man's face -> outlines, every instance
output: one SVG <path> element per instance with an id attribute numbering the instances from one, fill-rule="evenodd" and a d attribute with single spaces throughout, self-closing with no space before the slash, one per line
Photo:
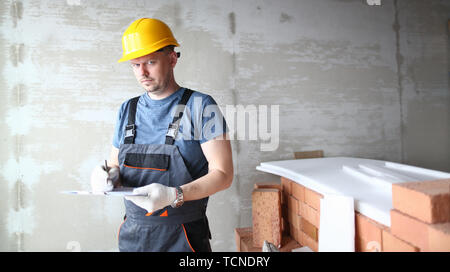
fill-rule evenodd
<path id="1" fill-rule="evenodd" d="M 165 51 L 158 51 L 145 56 L 130 60 L 133 71 L 137 80 L 144 89 L 153 94 L 157 95 L 162 93 L 166 90 L 168 85 L 170 81 L 173 76 L 172 70 L 176 63 L 176 58 L 177 57 L 173 58 L 176 53 L 170 52 Z"/>

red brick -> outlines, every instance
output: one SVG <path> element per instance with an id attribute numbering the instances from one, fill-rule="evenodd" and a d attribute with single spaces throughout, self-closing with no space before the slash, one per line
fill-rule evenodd
<path id="1" fill-rule="evenodd" d="M 251 237 L 245 237 L 247 238 L 243 238 L 241 242 L 241 252 L 262 252 L 262 247 L 254 247 L 253 244 L 253 238 Z"/>
<path id="2" fill-rule="evenodd" d="M 286 178 L 282 177 L 281 178 L 281 184 L 282 190 L 283 192 L 287 192 L 288 195 L 291 195 L 291 185 L 292 181 Z"/>
<path id="3" fill-rule="evenodd" d="M 283 177 L 281 177 L 281 182 L 282 200 L 282 204 L 284 204 L 288 202 L 289 197 L 291 194 L 291 182 L 290 180 Z"/>
<path id="4" fill-rule="evenodd" d="M 356 236 L 355 237 L 355 252 L 365 252 L 365 248 L 366 242 L 361 239 L 360 237 Z"/>
<path id="5" fill-rule="evenodd" d="M 301 202 L 305 202 L 305 187 L 297 183 L 292 181 L 291 184 L 291 194 L 297 199 Z"/>
<path id="6" fill-rule="evenodd" d="M 253 245 L 253 234 L 252 227 L 247 227 L 249 228 L 239 228 L 235 229 L 235 236 L 237 244 L 237 251 L 240 252 L 261 252 L 261 248 L 255 247 Z"/>
<path id="7" fill-rule="evenodd" d="M 317 210 L 320 211 L 320 199 L 324 196 L 312 190 L 305 187 L 305 203 Z"/>
<path id="8" fill-rule="evenodd" d="M 361 214 L 362 213 L 355 212 L 355 236 L 362 238 L 362 240 L 369 242 L 373 241 L 377 243 L 382 244 L 382 230 L 387 227 L 383 226 L 385 225 L 380 224 L 373 220 Z"/>
<path id="9" fill-rule="evenodd" d="M 281 207 L 282 217 L 282 229 L 283 233 L 284 233 L 288 234 L 289 232 L 289 212 L 288 208 L 287 203 L 282 203 Z"/>
<path id="10" fill-rule="evenodd" d="M 304 244 L 302 245 L 307 246 L 312 250 L 316 252 L 318 251 L 318 243 L 319 242 L 315 241 L 305 233 L 301 231 L 302 240 Z"/>
<path id="11" fill-rule="evenodd" d="M 301 230 L 315 241 L 317 242 L 318 240 L 318 229 L 313 225 L 309 222 L 303 218 L 301 218 Z"/>
<path id="12" fill-rule="evenodd" d="M 438 224 L 430 225 L 429 232 L 429 251 L 433 251 L 450 252 L 450 223 L 442 223 Z"/>
<path id="13" fill-rule="evenodd" d="M 418 247 L 422 251 L 450 251 L 450 222 L 445 223 L 429 224 L 407 215 L 396 210 L 391 210 L 391 232 L 398 237 Z"/>
<path id="14" fill-rule="evenodd" d="M 279 252 L 291 252 L 291 250 L 296 248 L 300 247 L 300 245 L 296 240 L 289 236 L 283 236 L 282 239 L 282 246 L 279 250 L 281 251 Z"/>
<path id="15" fill-rule="evenodd" d="M 303 159 L 316 158 L 320 158 L 324 156 L 324 154 L 323 150 L 314 150 L 312 151 L 308 151 L 294 152 L 294 155 L 295 159 Z"/>
<path id="16" fill-rule="evenodd" d="M 289 221 L 292 226 L 298 229 L 301 229 L 301 216 L 296 213 L 292 210 L 290 210 L 290 214 Z"/>
<path id="17" fill-rule="evenodd" d="M 281 206 L 282 212 L 282 216 L 284 219 L 285 217 L 287 221 L 288 218 L 288 213 L 289 211 L 288 207 L 288 203 L 282 203 Z"/>
<path id="18" fill-rule="evenodd" d="M 296 228 L 291 224 L 290 225 L 290 236 L 299 243 L 301 243 L 300 234 L 301 232 L 302 231 Z"/>
<path id="19" fill-rule="evenodd" d="M 396 210 L 391 210 L 391 232 L 396 236 L 412 244 L 420 249 L 420 251 L 450 251 L 450 222 L 445 223 L 429 224 Z"/>
<path id="20" fill-rule="evenodd" d="M 294 221 L 293 215 L 298 215 L 299 213 L 299 209 L 298 211 L 299 204 L 298 200 L 294 197 L 293 196 L 289 196 L 288 207 L 288 221 L 291 223 L 295 222 Z"/>
<path id="21" fill-rule="evenodd" d="M 254 184 L 254 189 L 277 189 L 281 191 L 281 186 L 280 182 L 258 182 Z"/>
<path id="22" fill-rule="evenodd" d="M 382 246 L 383 252 L 415 252 L 419 251 L 419 249 L 413 245 L 401 239 L 390 233 L 391 232 L 387 229 L 382 231 Z"/>
<path id="23" fill-rule="evenodd" d="M 297 228 L 300 230 L 302 229 L 302 220 L 301 216 L 297 214 L 296 217 L 296 221 L 295 223 Z"/>
<path id="24" fill-rule="evenodd" d="M 264 240 L 265 240 L 277 246 L 281 246 L 282 231 L 281 226 L 281 195 L 279 190 L 275 189 L 255 189 L 252 193 L 252 206 L 253 228 L 253 247 L 262 247 Z"/>
<path id="25" fill-rule="evenodd" d="M 428 239 L 428 227 L 426 223 L 409 216 L 396 210 L 391 210 L 390 217 L 391 215 L 391 233 L 395 235 L 401 239 L 406 241 L 418 247 L 422 251 L 427 251 L 429 246 Z"/>
<path id="26" fill-rule="evenodd" d="M 450 220 L 450 179 L 444 179 L 442 180 L 438 180 L 415 182 L 410 182 L 394 184 L 392 186 L 392 196 L 393 208 L 418 219 L 424 222 L 432 224 L 436 223 L 449 222 Z"/>
<path id="27" fill-rule="evenodd" d="M 282 217 L 282 234 L 289 234 L 289 221 L 288 223 L 287 218 Z"/>
<path id="28" fill-rule="evenodd" d="M 299 214 L 304 218 L 307 220 L 317 228 L 319 228 L 320 222 L 320 215 L 319 211 L 316 210 L 305 203 L 299 203 Z"/>
<path id="29" fill-rule="evenodd" d="M 240 244 L 241 242 L 241 252 L 262 252 L 262 247 L 254 247 L 253 244 L 253 236 L 249 236 L 251 237 L 246 237 L 242 238 Z"/>
<path id="30" fill-rule="evenodd" d="M 355 251 L 358 252 L 381 252 L 382 250 L 382 244 L 376 241 L 368 241 L 363 238 L 356 236 L 355 239 Z"/>
<path id="31" fill-rule="evenodd" d="M 301 230 L 298 230 L 297 232 L 297 236 L 296 240 L 303 246 L 305 245 L 305 241 L 303 236 L 304 236 Z"/>
<path id="32" fill-rule="evenodd" d="M 252 237 L 252 227 L 247 227 L 245 228 L 235 228 L 235 238 L 237 250 L 239 253 L 241 250 L 241 243 L 242 239 L 250 237 Z"/>

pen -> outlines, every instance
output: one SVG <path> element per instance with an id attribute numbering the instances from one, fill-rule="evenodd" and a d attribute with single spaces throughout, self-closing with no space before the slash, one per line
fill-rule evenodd
<path id="1" fill-rule="evenodd" d="M 107 162 L 107 160 L 105 160 L 105 171 L 108 173 L 109 172 Z M 108 179 L 107 178 L 106 183 L 108 183 Z"/>

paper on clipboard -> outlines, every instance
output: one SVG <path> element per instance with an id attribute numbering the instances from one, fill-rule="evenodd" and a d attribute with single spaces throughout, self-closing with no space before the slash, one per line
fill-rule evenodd
<path id="1" fill-rule="evenodd" d="M 62 191 L 61 193 L 65 194 L 76 195 L 94 195 L 113 196 L 143 196 L 143 194 L 138 194 L 133 192 L 134 187 L 122 187 L 118 188 L 115 188 L 111 191 L 106 192 L 102 192 L 82 191 L 75 191 L 77 190 L 71 191 Z"/>

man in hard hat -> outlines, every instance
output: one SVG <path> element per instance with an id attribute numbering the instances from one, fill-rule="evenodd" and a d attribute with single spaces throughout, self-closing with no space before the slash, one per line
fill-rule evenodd
<path id="1" fill-rule="evenodd" d="M 179 56 L 173 49 L 179 45 L 168 25 L 157 19 L 143 18 L 133 22 L 125 32 L 122 39 L 123 56 L 118 62 L 129 61 L 137 80 L 146 92 L 139 96 L 128 100 L 121 105 L 118 115 L 110 158 L 105 166 L 97 166 L 93 171 L 91 177 L 92 189 L 98 191 L 112 190 L 120 178 L 120 185 L 124 187 L 135 187 L 133 192 L 138 195 L 125 197 L 126 216 L 119 230 L 119 251 L 211 251 L 209 240 L 211 237 L 205 212 L 209 196 L 230 186 L 233 178 L 232 154 L 225 121 L 215 101 L 211 96 L 181 87 L 176 83 L 173 71 Z"/>

